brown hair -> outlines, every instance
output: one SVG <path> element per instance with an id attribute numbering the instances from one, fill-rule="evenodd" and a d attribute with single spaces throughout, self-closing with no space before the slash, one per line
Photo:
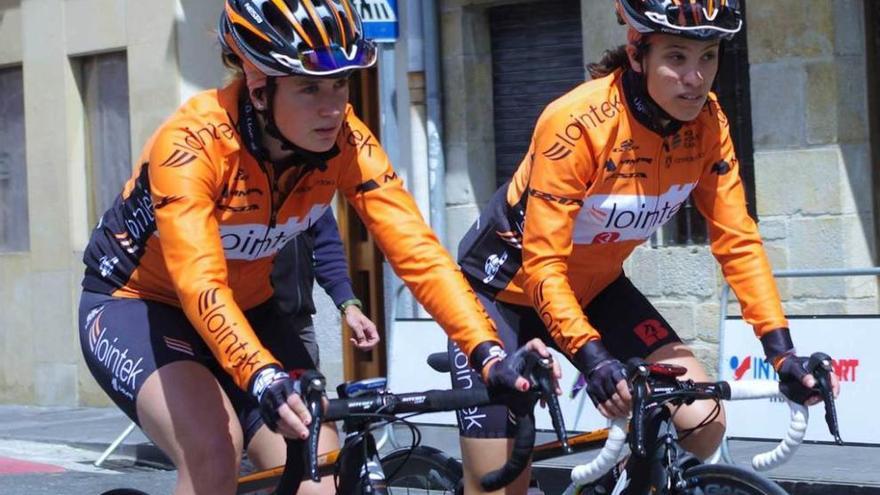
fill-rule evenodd
<path id="1" fill-rule="evenodd" d="M 586 68 L 593 79 L 597 79 L 608 75 L 620 68 L 625 68 L 629 67 L 629 59 L 626 50 L 626 45 L 620 45 L 612 50 L 606 50 L 603 55 L 600 61 L 588 64 Z"/>
<path id="2" fill-rule="evenodd" d="M 227 84 L 240 79 L 244 79 L 244 71 L 242 66 L 242 62 L 238 56 L 232 53 L 221 53 L 221 60 L 224 66 L 227 70 L 227 74 L 224 82 Z"/>
<path id="3" fill-rule="evenodd" d="M 630 67 L 630 61 L 626 49 L 627 45 L 623 44 L 613 49 L 605 51 L 600 61 L 588 64 L 586 68 L 593 79 L 604 77 L 621 68 L 626 69 Z M 635 44 L 636 51 L 634 57 L 636 61 L 641 62 L 649 50 L 650 46 L 647 36 L 642 36 Z"/>

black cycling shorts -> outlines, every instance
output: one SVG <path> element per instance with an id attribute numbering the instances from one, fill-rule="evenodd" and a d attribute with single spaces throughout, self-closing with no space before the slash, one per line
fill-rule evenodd
<path id="1" fill-rule="evenodd" d="M 681 340 L 663 317 L 625 275 L 621 274 L 589 303 L 584 311 L 591 324 L 599 331 L 604 346 L 613 356 L 622 361 L 635 357 L 644 358 L 663 346 Z M 509 351 L 517 349 L 533 338 L 539 338 L 549 346 L 559 350 L 534 308 L 497 301 L 476 289 L 482 284 L 472 284 L 477 294 L 496 326 L 505 348 Z M 515 429 L 505 406 L 485 406 L 456 411 L 461 436 L 476 438 L 513 438 Z M 485 387 L 479 374 L 469 366 L 467 357 L 454 342 L 450 341 L 448 349 L 451 365 L 452 388 Z"/>
<path id="2" fill-rule="evenodd" d="M 243 431 L 246 446 L 263 423 L 259 413 L 258 404 L 252 396 L 235 385 L 231 376 L 222 369 L 202 339 L 180 308 L 155 301 L 116 297 L 84 291 L 81 298 L 79 312 L 79 326 L 82 352 L 89 369 L 101 387 L 132 421 L 138 424 L 136 398 L 145 380 L 160 367 L 179 361 L 193 361 L 201 363 L 211 371 L 229 398 L 236 412 Z M 294 317 L 283 314 L 277 309 L 272 299 L 244 313 L 261 342 L 287 369 L 311 369 L 316 367 L 296 328 L 311 325 L 311 317 L 307 315 Z"/>

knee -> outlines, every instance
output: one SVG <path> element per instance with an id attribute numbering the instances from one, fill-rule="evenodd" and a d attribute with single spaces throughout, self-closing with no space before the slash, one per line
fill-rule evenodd
<path id="1" fill-rule="evenodd" d="M 230 438 L 219 435 L 211 437 L 204 437 L 196 442 L 191 442 L 182 449 L 182 465 L 177 467 L 181 471 L 186 471 L 193 481 L 194 486 L 201 489 L 196 492 L 201 493 L 220 493 L 235 485 L 238 475 L 241 456 L 241 450 Z"/>
<path id="2" fill-rule="evenodd" d="M 726 421 L 723 408 L 719 411 L 717 416 L 712 421 L 707 420 L 713 415 L 713 404 L 707 402 L 699 403 L 690 406 L 688 413 L 675 421 L 681 440 L 681 445 L 701 459 L 707 459 L 715 453 L 722 443 L 726 429 Z"/>

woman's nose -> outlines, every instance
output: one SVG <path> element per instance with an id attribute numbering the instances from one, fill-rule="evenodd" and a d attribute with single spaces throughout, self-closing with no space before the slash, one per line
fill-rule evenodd
<path id="1" fill-rule="evenodd" d="M 692 69 L 685 74 L 684 81 L 687 85 L 694 86 L 700 86 L 704 83 L 704 78 L 701 71 L 698 69 Z"/>

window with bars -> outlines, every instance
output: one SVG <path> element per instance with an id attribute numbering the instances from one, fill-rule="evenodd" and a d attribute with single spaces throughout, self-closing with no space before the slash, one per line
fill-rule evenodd
<path id="1" fill-rule="evenodd" d="M 28 206 L 27 201 L 27 177 L 25 147 L 25 132 L 23 86 L 23 75 L 21 67 L 0 69 L 0 136 L 0 252 L 20 252 L 29 250 Z"/>
<path id="2" fill-rule="evenodd" d="M 92 225 L 108 209 L 132 173 L 132 164 L 130 138 L 129 96 L 127 69 L 127 57 L 124 51 L 77 58 L 80 70 L 80 89 L 84 110 L 86 137 L 86 165 L 89 176 L 89 218 Z"/>

